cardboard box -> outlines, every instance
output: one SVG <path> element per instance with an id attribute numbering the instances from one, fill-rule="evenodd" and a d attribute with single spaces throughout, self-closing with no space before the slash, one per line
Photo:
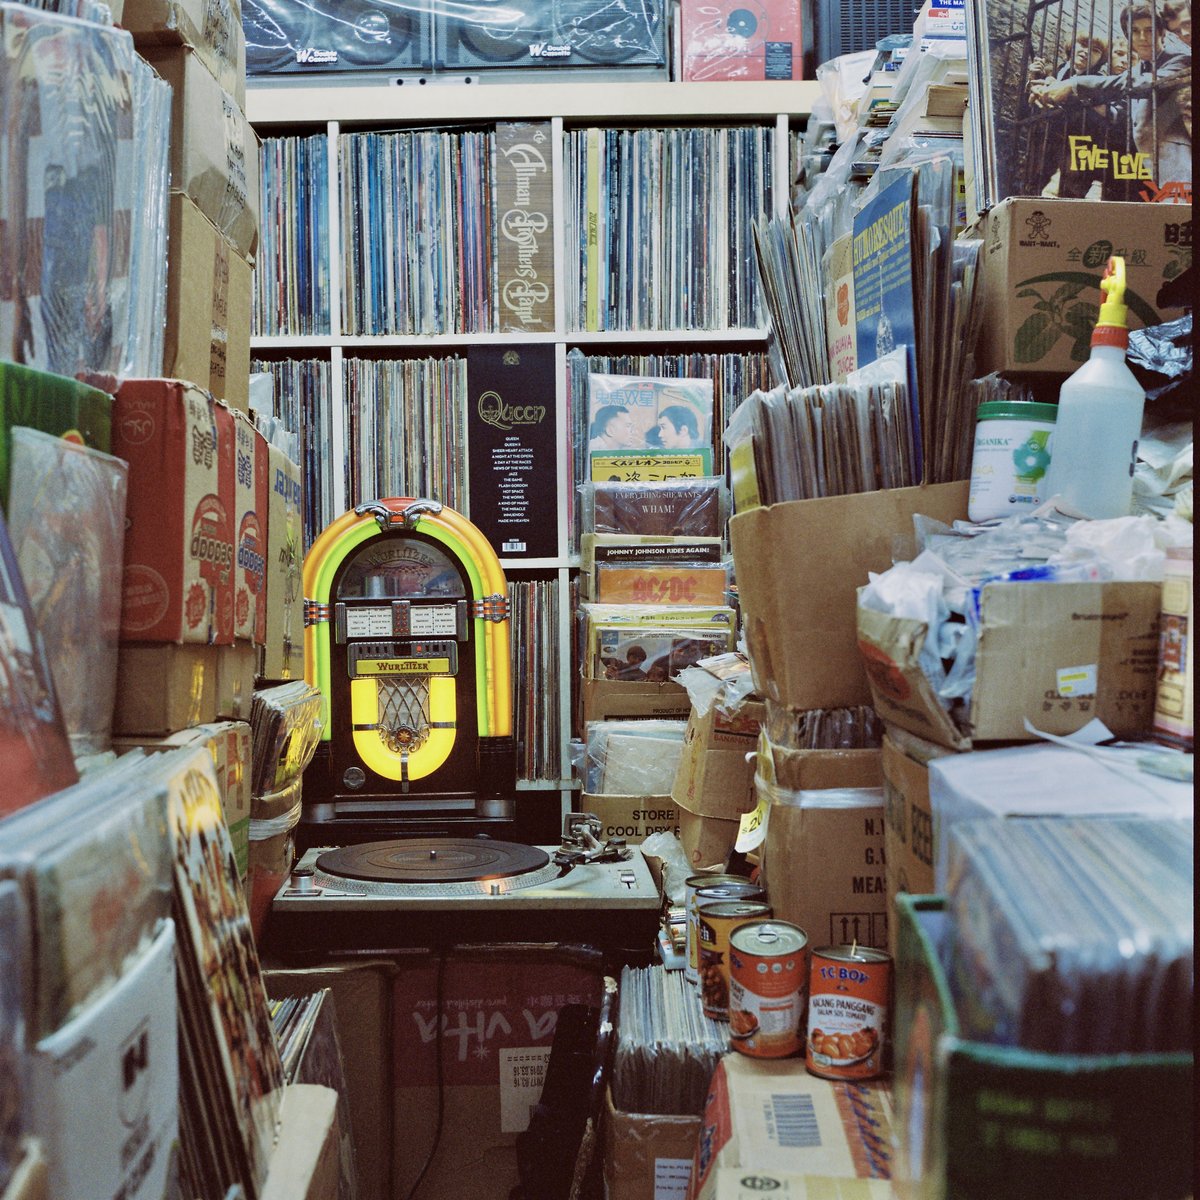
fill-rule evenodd
<path id="1" fill-rule="evenodd" d="M 894 912 L 895 897 L 899 893 L 928 894 L 934 890 L 935 834 L 929 788 L 928 762 L 953 752 L 893 727 L 884 737 L 882 751 L 885 809 L 885 875 L 889 918 Z"/>
<path id="2" fill-rule="evenodd" d="M 687 1185 L 701 1121 L 700 1116 L 644 1114 L 628 1113 L 615 1108 L 610 1090 L 606 1090 L 606 1104 L 603 1134 L 603 1174 L 606 1200 L 644 1200 L 648 1197 L 681 1196 Z"/>
<path id="3" fill-rule="evenodd" d="M 896 959 L 895 1090 L 897 1148 L 894 1187 L 901 1200 L 1025 1200 L 1032 1196 L 1085 1196 L 1092 1200 L 1127 1200 L 1131 1197 L 1189 1197 L 1193 1188 L 1194 1146 L 1193 1060 L 1190 1054 L 1098 1056 L 1055 1055 L 963 1041 L 937 947 L 951 931 L 943 897 L 902 896 L 897 900 L 898 948 Z"/>
<path id="4" fill-rule="evenodd" d="M 628 682 L 598 679 L 582 679 L 580 687 L 583 727 L 590 722 L 629 717 L 687 718 L 691 707 L 686 690 L 676 682 Z"/>
<path id="5" fill-rule="evenodd" d="M 1111 582 L 1103 583 L 1010 583 L 986 585 L 982 592 L 975 682 L 965 731 L 952 720 L 917 661 L 927 630 L 921 622 L 858 608 L 859 649 L 870 680 L 874 706 L 884 720 L 941 745 L 964 751 L 977 742 L 1033 740 L 1024 723 L 1027 718 L 1038 730 L 1059 735 L 1071 734 L 1097 717 L 1118 737 L 1137 739 L 1150 734 L 1156 683 L 1160 584 Z"/>
<path id="6" fill-rule="evenodd" d="M 164 373 L 199 384 L 244 413 L 249 410 L 250 333 L 253 284 L 251 267 L 184 193 L 172 191 L 169 198 L 167 320 L 164 344 Z"/>
<path id="7" fill-rule="evenodd" d="M 149 752 L 167 751 L 181 746 L 203 744 L 212 756 L 221 798 L 222 810 L 232 843 L 240 879 L 245 883 L 248 860 L 248 836 L 251 813 L 250 777 L 252 744 L 250 726 L 245 721 L 223 721 L 182 730 L 165 737 L 151 738 L 124 737 L 115 741 L 114 748 L 120 753 L 136 747 Z"/>
<path id="8" fill-rule="evenodd" d="M 178 380 L 127 380 L 119 389 L 114 407 L 113 454 L 129 462 L 121 626 L 122 640 L 230 644 L 233 639 L 234 595 L 234 445 L 232 413 L 201 388 Z"/>
<path id="9" fill-rule="evenodd" d="M 1042 743 L 948 756 L 932 761 L 929 768 L 929 794 L 933 817 L 934 885 L 939 892 L 947 885 L 950 832 L 959 821 L 1016 817 L 1138 817 L 1192 820 L 1194 796 L 1191 783 L 1125 767 L 1119 773 L 1105 763 L 1067 747 Z"/>
<path id="10" fill-rule="evenodd" d="M 10 362 L 0 362 L 0 508 L 7 513 L 11 448 L 10 430 L 15 426 L 30 427 L 52 435 L 63 435 L 106 453 L 111 452 L 111 430 L 113 399 L 109 393 L 75 380 Z"/>
<path id="11" fill-rule="evenodd" d="M 266 1179 L 259 1200 L 338 1200 L 338 1150 L 337 1093 L 331 1088 L 309 1084 L 291 1084 L 285 1090 L 281 1104 L 279 1134 L 271 1158 Z"/>
<path id="12" fill-rule="evenodd" d="M 217 685 L 218 647 L 189 644 L 161 644 L 124 644 L 119 648 L 116 698 L 113 727 L 115 734 L 158 737 L 195 726 L 217 722 Z"/>
<path id="13" fill-rule="evenodd" d="M 243 258 L 253 263 L 259 240 L 260 181 L 259 141 L 236 100 L 222 87 L 190 46 L 146 47 L 141 53 L 172 89 L 170 176 L 172 189 L 186 194 Z"/>
<path id="14" fill-rule="evenodd" d="M 595 795 L 582 793 L 579 803 L 579 811 L 592 813 L 601 819 L 601 840 L 612 837 L 623 838 L 631 845 L 638 844 L 651 834 L 658 832 L 680 833 L 679 810 L 669 795 L 644 796 Z"/>
<path id="15" fill-rule="evenodd" d="M 760 1200 L 764 1192 L 773 1197 L 788 1197 L 792 1200 L 892 1200 L 893 1192 L 891 1182 L 874 1179 L 838 1179 L 832 1176 L 787 1174 L 751 1168 L 721 1168 L 716 1172 L 714 1200 Z"/>
<path id="16" fill-rule="evenodd" d="M 689 864 L 699 871 L 716 866 L 723 868 L 735 846 L 740 828 L 740 820 L 695 814 L 678 805 L 679 832 L 678 836 Z M 755 800 L 752 777 L 747 812 L 754 808 Z"/>
<path id="17" fill-rule="evenodd" d="M 268 500 L 266 576 L 266 628 L 261 675 L 265 680 L 278 681 L 302 678 L 304 674 L 304 642 L 302 572 L 303 555 L 302 499 L 300 468 L 277 447 L 270 445 L 268 449 Z"/>
<path id="18" fill-rule="evenodd" d="M 880 750 L 789 751 L 770 746 L 763 738 L 760 745 L 756 782 L 761 802 L 769 802 L 766 837 L 763 846 L 763 874 L 775 917 L 799 925 L 809 936 L 809 946 L 852 943 L 886 949 L 888 943 L 886 883 L 884 873 L 884 807 Z"/>
<path id="19" fill-rule="evenodd" d="M 1179 310 L 1159 309 L 1155 300 L 1163 284 L 1178 277 L 1191 263 L 1191 205 L 1042 198 L 1010 198 L 991 208 L 972 229 L 984 242 L 979 284 L 986 318 L 976 351 L 976 375 L 997 371 L 1073 372 L 1089 356 L 1091 335 L 1101 299 L 1100 281 L 1107 259 L 1115 254 L 1126 258 L 1128 324 L 1131 330 L 1173 319 Z"/>
<path id="20" fill-rule="evenodd" d="M 270 472 L 268 448 L 266 440 L 246 415 L 235 411 L 235 519 L 234 636 L 261 645 L 265 642 L 267 606 L 265 585 Z"/>
<path id="21" fill-rule="evenodd" d="M 844 1179 L 890 1179 L 892 1115 L 889 1095 L 881 1084 L 833 1082 L 807 1073 L 802 1059 L 757 1060 L 733 1052 L 722 1057 L 712 1080 L 695 1153 L 686 1200 L 716 1200 L 716 1172 L 722 1168 L 749 1168 L 757 1172 L 806 1173 Z"/>
<path id="22" fill-rule="evenodd" d="M 672 790 L 674 801 L 696 815 L 732 820 L 754 806 L 753 793 L 753 758 L 761 725 L 765 718 L 765 707 L 761 701 L 750 700 L 733 716 L 726 716 L 714 706 L 701 716 L 693 709 L 689 715 L 682 754 Z"/>
<path id="23" fill-rule="evenodd" d="M 277 792 L 252 797 L 248 836 L 249 861 L 246 887 L 251 923 L 256 941 L 261 944 L 273 899 L 289 873 L 295 860 L 294 830 L 300 820 L 302 799 L 302 779 L 297 779 Z"/>
<path id="24" fill-rule="evenodd" d="M 453 954 L 445 963 L 443 980 L 444 1020 L 439 1033 L 436 1004 L 436 964 L 429 954 L 400 965 L 396 978 L 394 1024 L 395 1195 L 407 1196 L 432 1143 L 438 1108 L 435 1054 L 440 1050 L 444 1085 L 444 1113 L 441 1142 L 420 1189 L 422 1200 L 460 1200 L 464 1197 L 507 1197 L 516 1180 L 516 1137 L 528 1127 L 530 1108 L 539 1101 L 559 1010 L 568 1003 L 599 1004 L 602 976 L 555 953 L 527 953 L 515 948 L 477 954 Z"/>
<path id="25" fill-rule="evenodd" d="M 333 994 L 337 1039 L 342 1051 L 359 1198 L 394 1196 L 391 1184 L 392 1132 L 392 1064 L 393 1060 L 392 977 L 395 968 L 392 962 L 374 960 L 309 968 L 266 969 L 264 975 L 268 995 L 274 999 L 290 996 L 304 996 L 327 987 Z"/>
<path id="26" fill-rule="evenodd" d="M 174 924 L 165 921 L 150 947 L 126 969 L 121 978 L 53 1034 L 39 1042 L 28 1056 L 29 1081 L 27 1111 L 30 1131 L 41 1140 L 49 1166 L 49 1193 L 56 1197 L 126 1196 L 131 1200 L 157 1200 L 167 1194 L 177 1139 L 179 1078 Z"/>
<path id="27" fill-rule="evenodd" d="M 248 721 L 250 717 L 257 672 L 258 653 L 256 647 L 248 641 L 236 640 L 233 645 L 219 647 L 217 659 L 217 714 L 220 719 Z"/>
<path id="28" fill-rule="evenodd" d="M 124 0 L 122 24 L 133 36 L 135 45 L 139 50 L 156 46 L 186 45 L 192 47 L 222 87 L 233 96 L 239 108 L 245 109 L 245 40 L 241 16 L 241 0 Z"/>
<path id="29" fill-rule="evenodd" d="M 946 522 L 966 517 L 969 482 L 955 483 L 784 503 L 733 515 L 729 526 L 747 643 L 757 692 L 777 703 L 800 710 L 870 704 L 871 692 L 857 652 L 854 614 L 858 587 L 867 583 L 869 571 L 884 571 L 894 563 L 897 538 L 913 541 L 913 516 L 921 513 Z"/>

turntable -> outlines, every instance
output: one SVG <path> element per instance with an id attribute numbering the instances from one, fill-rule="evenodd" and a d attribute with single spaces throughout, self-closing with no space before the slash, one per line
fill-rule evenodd
<path id="1" fill-rule="evenodd" d="M 616 840 L 598 842 L 599 820 L 589 814 L 567 814 L 562 846 L 540 847 L 479 837 L 412 838 L 306 851 L 274 899 L 268 934 L 272 951 L 289 959 L 392 952 L 397 949 L 471 943 L 579 942 L 626 961 L 646 959 L 655 943 L 660 907 L 658 889 L 640 852 Z"/>

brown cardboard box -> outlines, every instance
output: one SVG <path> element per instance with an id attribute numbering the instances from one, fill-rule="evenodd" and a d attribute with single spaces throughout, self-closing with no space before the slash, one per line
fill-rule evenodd
<path id="1" fill-rule="evenodd" d="M 582 793 L 579 804 L 580 811 L 595 814 L 601 821 L 601 839 L 623 838 L 631 845 L 638 844 L 652 833 L 661 832 L 680 833 L 679 811 L 669 795 L 649 796 L 596 795 Z"/>
<path id="2" fill-rule="evenodd" d="M 883 949 L 887 948 L 887 902 L 884 869 L 884 811 L 881 752 L 872 750 L 791 751 L 772 746 L 761 739 L 756 782 L 761 798 L 769 799 L 769 815 L 763 851 L 763 872 L 774 917 L 799 925 L 808 934 L 810 946 L 856 942 Z"/>
<path id="3" fill-rule="evenodd" d="M 221 86 L 190 46 L 146 47 L 142 54 L 172 89 L 170 177 L 173 190 L 184 192 L 245 260 L 253 262 L 259 241 L 260 170 L 258 138 L 234 98 Z"/>
<path id="4" fill-rule="evenodd" d="M 3 1195 L 4 1200 L 48 1200 L 48 1176 L 46 1160 L 40 1141 L 32 1137 L 27 1137 L 22 1140 L 9 1184 Z"/>
<path id="5" fill-rule="evenodd" d="M 898 728 L 891 728 L 884 737 L 882 754 L 885 806 L 885 873 L 889 919 L 895 913 L 895 898 L 898 893 L 928 894 L 934 891 L 935 836 L 929 789 L 928 762 L 953 752 Z"/>
<path id="6" fill-rule="evenodd" d="M 696 1140 L 701 1127 L 701 1116 L 638 1114 L 616 1110 L 610 1090 L 606 1094 L 606 1107 L 603 1132 L 603 1172 L 606 1200 L 645 1200 L 652 1197 L 681 1195 L 690 1175 Z"/>
<path id="7" fill-rule="evenodd" d="M 679 830 L 678 835 L 689 863 L 699 871 L 715 866 L 723 867 L 727 862 L 736 842 L 740 825 L 739 820 L 696 814 L 679 805 L 678 810 Z M 748 796 L 747 811 L 751 811 L 755 805 L 752 777 Z"/>
<path id="8" fill-rule="evenodd" d="M 715 1072 L 703 1118 L 702 1135 L 697 1141 L 686 1200 L 716 1200 L 716 1172 L 722 1168 L 747 1168 L 759 1172 L 782 1172 L 832 1177 L 838 1180 L 889 1180 L 891 1171 L 892 1107 L 887 1089 L 877 1082 L 835 1082 L 807 1074 L 802 1059 L 756 1060 L 733 1051 L 722 1058 Z M 797 1119 L 803 1123 L 807 1135 L 800 1140 L 791 1135 Z"/>
<path id="9" fill-rule="evenodd" d="M 169 375 L 194 382 L 245 413 L 249 407 L 250 330 L 253 281 L 251 267 L 184 193 L 173 191 L 169 198 L 169 224 L 166 334 L 164 345 L 164 372 Z"/>
<path id="10" fill-rule="evenodd" d="M 752 700 L 744 704 L 736 716 L 725 716 L 714 706 L 701 716 L 694 709 L 689 716 L 682 754 L 671 792 L 675 802 L 695 815 L 733 820 L 754 806 L 753 793 L 754 764 L 746 757 L 754 754 L 761 724 L 765 717 L 765 707 L 761 701 Z"/>
<path id="11" fill-rule="evenodd" d="M 1025 583 L 988 584 L 983 590 L 974 687 L 966 731 L 957 727 L 941 704 L 917 661 L 927 628 L 919 622 L 860 608 L 858 612 L 860 649 L 871 680 L 875 708 L 884 720 L 943 746 L 966 751 L 975 742 L 1034 739 L 1023 724 L 1026 719 L 1042 731 L 1066 736 L 1098 717 L 1118 737 L 1135 739 L 1150 734 L 1156 681 L 1160 585 L 1151 583 Z"/>
<path id="12" fill-rule="evenodd" d="M 755 1169 L 749 1173 L 745 1167 L 734 1168 L 724 1167 L 716 1170 L 713 1200 L 761 1200 L 763 1193 L 789 1200 L 892 1200 L 894 1193 L 890 1181 L 878 1179 L 841 1179 L 826 1175 L 796 1174 Z"/>
<path id="13" fill-rule="evenodd" d="M 260 1193 L 260 1200 L 338 1200 L 338 1154 L 337 1093 L 331 1088 L 309 1084 L 291 1084 L 285 1090 L 281 1106 L 279 1133 L 269 1164 L 267 1177 Z"/>
<path id="14" fill-rule="evenodd" d="M 972 231 L 985 242 L 979 284 L 986 314 L 976 355 L 976 374 L 998 371 L 1073 372 L 1090 354 L 1090 338 L 1101 300 L 1100 279 L 1108 258 L 1116 253 L 1126 259 L 1128 320 L 1131 330 L 1178 317 L 1178 310 L 1158 310 L 1155 299 L 1163 284 L 1181 275 L 1191 262 L 1191 205 L 1042 198 L 1010 198 L 988 210 Z"/>
<path id="15" fill-rule="evenodd" d="M 267 442 L 245 414 L 235 411 L 235 511 L 234 636 L 262 646 L 266 635 L 266 539 L 270 471 Z"/>
<path id="16" fill-rule="evenodd" d="M 245 43 L 240 0 L 125 0 L 121 24 L 132 34 L 138 50 L 156 46 L 188 45 L 193 48 L 223 88 L 233 96 L 239 108 L 245 109 Z"/>
<path id="17" fill-rule="evenodd" d="M 582 679 L 581 685 L 582 724 L 585 728 L 588 722 L 627 717 L 687 718 L 691 706 L 686 690 L 676 682 L 630 682 L 596 679 Z"/>
<path id="18" fill-rule="evenodd" d="M 399 964 L 394 1003 L 395 1196 L 407 1196 L 432 1144 L 438 1109 L 435 1051 L 440 1048 L 444 1083 L 444 1113 L 441 1142 L 420 1189 L 421 1200 L 506 1197 L 516 1182 L 516 1137 L 528 1127 L 530 1108 L 539 1101 L 559 1010 L 568 1003 L 599 1004 L 602 975 L 563 959 L 562 955 L 512 952 L 453 955 L 445 962 L 443 980 L 444 1020 L 438 1037 L 436 963 L 430 954 Z"/>
<path id="19" fill-rule="evenodd" d="M 269 493 L 268 498 L 266 581 L 266 633 L 261 674 L 264 679 L 274 681 L 303 678 L 304 672 L 303 594 L 302 587 L 303 537 L 300 468 L 275 446 L 268 446 Z"/>
<path id="20" fill-rule="evenodd" d="M 217 720 L 217 681 L 218 647 L 189 644 L 124 644 L 119 648 L 116 699 L 113 728 L 115 734 L 157 737 Z"/>
<path id="21" fill-rule="evenodd" d="M 309 968 L 265 969 L 267 994 L 273 998 L 308 995 L 327 987 L 333 993 L 337 1037 L 343 1058 L 359 1199 L 393 1196 L 391 1184 L 392 1130 L 392 1064 L 393 1060 L 392 983 L 395 966 L 391 962 L 374 960 Z"/>
<path id="22" fill-rule="evenodd" d="M 871 693 L 857 653 L 854 616 L 857 588 L 868 581 L 868 572 L 887 570 L 896 559 L 896 539 L 913 540 L 913 514 L 924 514 L 946 522 L 966 517 L 969 483 L 956 483 L 785 503 L 735 514 L 729 525 L 747 641 L 757 692 L 780 704 L 800 710 L 870 704 Z"/>
<path id="23" fill-rule="evenodd" d="M 221 719 L 249 721 L 256 677 L 258 656 L 257 650 L 251 642 L 239 639 L 232 645 L 219 648 L 217 668 L 217 714 Z"/>
<path id="24" fill-rule="evenodd" d="M 234 490 L 234 446 L 232 413 L 197 386 L 177 380 L 126 380 L 118 390 L 113 415 L 112 453 L 129 463 L 121 627 L 121 637 L 125 640 L 230 644 L 233 640 Z"/>

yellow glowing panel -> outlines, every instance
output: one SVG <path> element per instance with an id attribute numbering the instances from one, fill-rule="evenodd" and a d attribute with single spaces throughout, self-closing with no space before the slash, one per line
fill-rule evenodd
<path id="1" fill-rule="evenodd" d="M 448 675 L 451 669 L 449 658 L 400 658 L 398 659 L 358 659 L 354 666 L 357 675 Z"/>
<path id="2" fill-rule="evenodd" d="M 446 762 L 453 748 L 456 735 L 456 687 L 454 677 L 444 675 L 428 677 L 430 730 L 424 743 L 414 750 L 392 750 L 378 729 L 363 729 L 358 726 L 379 724 L 379 681 L 374 677 L 359 678 L 351 681 L 351 714 L 354 746 L 365 765 L 382 777 L 394 780 L 418 780 L 431 774 Z"/>

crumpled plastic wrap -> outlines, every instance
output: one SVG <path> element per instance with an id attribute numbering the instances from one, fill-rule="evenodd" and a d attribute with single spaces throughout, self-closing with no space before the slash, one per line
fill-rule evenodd
<path id="1" fill-rule="evenodd" d="M 686 722 L 682 720 L 612 720 L 589 723 L 586 730 L 586 744 L 583 768 L 584 790 L 591 795 L 658 796 L 670 794 L 682 752 Z"/>

